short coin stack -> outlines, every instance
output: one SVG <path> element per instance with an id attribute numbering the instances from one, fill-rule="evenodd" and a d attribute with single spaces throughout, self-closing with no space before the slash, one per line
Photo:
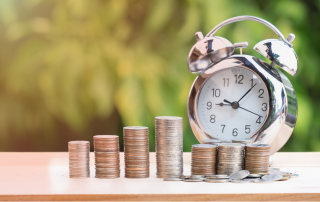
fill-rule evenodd
<path id="1" fill-rule="evenodd" d="M 89 163 L 90 155 L 89 157 L 90 151 L 90 142 L 88 141 L 71 141 L 68 143 L 69 159 L 69 174 L 70 178 L 85 178 L 90 177 L 90 172 Z"/>
<path id="2" fill-rule="evenodd" d="M 194 144 L 196 145 L 192 145 L 191 162 L 191 174 L 194 175 L 214 175 L 216 171 L 216 161 L 217 147 L 216 145 L 204 144 Z"/>
<path id="3" fill-rule="evenodd" d="M 252 144 L 250 145 L 246 145 L 246 150 L 245 148 L 246 153 L 245 158 L 245 169 L 249 171 L 253 174 L 267 174 L 268 172 L 269 166 L 270 150 L 271 146 L 267 144 Z"/>
<path id="4" fill-rule="evenodd" d="M 237 171 L 239 171 L 243 169 L 244 165 L 244 144 L 236 143 L 221 143 L 223 144 L 219 144 L 218 151 L 218 157 L 217 172 L 220 176 L 222 174 L 229 175 Z"/>
<path id="5" fill-rule="evenodd" d="M 150 167 L 149 158 L 149 134 L 148 127 L 134 126 L 129 127 L 124 127 L 123 132 L 124 145 L 125 167 L 125 178 L 149 178 L 149 165 Z"/>
<path id="6" fill-rule="evenodd" d="M 183 173 L 183 138 L 182 117 L 177 117 L 164 116 L 160 117 L 155 117 L 156 148 L 157 170 L 157 177 L 161 178 L 176 177 L 180 177 Z"/>
<path id="7" fill-rule="evenodd" d="M 111 179 L 120 177 L 120 168 L 119 147 L 119 136 L 115 135 L 97 135 L 93 137 L 94 141 L 95 158 L 96 174 L 96 178 L 102 178 Z"/>

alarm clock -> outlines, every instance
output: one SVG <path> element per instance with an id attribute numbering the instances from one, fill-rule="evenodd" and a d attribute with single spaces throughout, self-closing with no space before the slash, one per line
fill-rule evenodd
<path id="1" fill-rule="evenodd" d="M 190 72 L 199 74 L 194 81 L 190 90 L 187 104 L 188 116 L 191 128 L 195 136 L 201 144 L 204 139 L 215 139 L 230 142 L 234 139 L 244 139 L 251 138 L 253 143 L 267 144 L 271 145 L 271 155 L 279 150 L 287 141 L 291 135 L 295 126 L 297 119 L 297 101 L 296 94 L 292 85 L 289 80 L 276 66 L 289 73 L 290 75 L 295 76 L 298 70 L 298 59 L 292 44 L 295 38 L 295 34 L 290 34 L 287 38 L 273 25 L 265 20 L 252 16 L 238 16 L 224 21 L 216 26 L 204 37 L 200 31 L 195 34 L 197 42 L 192 48 L 188 56 L 188 67 Z M 248 42 L 235 43 L 233 44 L 228 40 L 222 37 L 214 35 L 218 30 L 228 24 L 244 20 L 248 20 L 258 22 L 263 24 L 270 28 L 281 39 L 267 39 L 255 44 L 254 49 L 269 60 L 269 63 L 250 55 L 242 54 L 242 49 L 248 46 Z M 240 49 L 240 54 L 233 54 L 236 49 Z"/>

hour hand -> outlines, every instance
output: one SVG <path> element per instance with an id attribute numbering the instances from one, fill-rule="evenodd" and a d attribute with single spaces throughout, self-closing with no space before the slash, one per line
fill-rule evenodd
<path id="1" fill-rule="evenodd" d="M 232 104 L 228 104 L 220 103 L 219 104 L 215 104 L 220 106 L 221 106 L 221 107 L 226 105 L 230 106 Z"/>

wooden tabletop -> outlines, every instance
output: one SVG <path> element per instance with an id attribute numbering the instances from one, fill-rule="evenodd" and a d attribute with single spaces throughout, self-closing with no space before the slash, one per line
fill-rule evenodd
<path id="1" fill-rule="evenodd" d="M 0 200 L 25 201 L 100 201 L 202 201 L 283 201 L 320 201 L 320 152 L 314 153 L 277 153 L 273 156 L 274 160 L 272 167 L 277 167 L 284 171 L 296 173 L 300 175 L 298 178 L 293 178 L 286 181 L 279 181 L 268 184 L 248 183 L 250 184 L 224 183 L 212 183 L 200 182 L 196 183 L 186 182 L 168 182 L 156 177 L 156 172 L 155 153 L 150 153 L 150 161 L 151 165 L 150 169 L 151 177 L 144 179 L 130 179 L 124 178 L 123 153 L 121 153 L 121 177 L 117 179 L 96 179 L 94 176 L 94 154 L 91 152 L 91 177 L 86 179 L 70 179 L 68 167 L 68 152 L 56 152 L 54 153 L 0 153 Z M 184 175 L 190 174 L 190 153 L 184 153 Z"/>

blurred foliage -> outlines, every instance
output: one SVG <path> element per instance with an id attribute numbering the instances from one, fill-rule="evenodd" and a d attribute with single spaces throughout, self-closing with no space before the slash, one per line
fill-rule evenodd
<path id="1" fill-rule="evenodd" d="M 295 47 L 300 63 L 300 70 L 296 78 L 288 75 L 294 86 L 298 96 L 299 112 L 298 122 L 293 135 L 282 150 L 287 151 L 320 151 L 320 110 L 318 103 L 320 99 L 320 71 L 319 66 L 320 42 L 319 35 L 320 1 L 311 1 L 217 0 L 176 0 L 110 0 L 106 1 L 94 0 L 45 0 L 0 0 L 0 7 L 0 90 L 0 150 L 5 151 L 35 151 L 40 150 L 44 151 L 67 150 L 67 141 L 74 139 L 83 139 L 92 140 L 92 135 L 106 133 L 117 133 L 122 136 L 122 126 L 133 125 L 148 126 L 150 131 L 150 149 L 154 152 L 154 117 L 164 115 L 182 116 L 184 120 L 184 151 L 190 151 L 190 146 L 197 142 L 189 126 L 186 110 L 188 92 L 196 75 L 189 73 L 186 62 L 188 52 L 196 41 L 193 34 L 197 31 L 201 31 L 205 34 L 222 21 L 238 15 L 251 15 L 263 18 L 274 24 L 285 36 L 291 32 L 296 34 Z M 243 52 L 266 60 L 252 49 L 255 44 L 264 39 L 277 37 L 270 29 L 258 23 L 245 21 L 229 25 L 218 31 L 216 35 L 225 37 L 232 42 L 249 41 L 249 47 Z"/>

